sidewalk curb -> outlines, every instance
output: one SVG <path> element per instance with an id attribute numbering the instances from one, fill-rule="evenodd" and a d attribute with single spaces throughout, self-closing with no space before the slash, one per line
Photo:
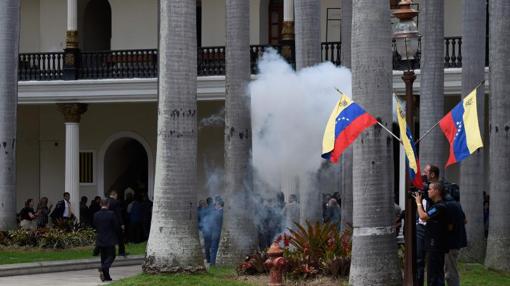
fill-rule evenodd
<path id="1" fill-rule="evenodd" d="M 82 270 L 98 268 L 100 265 L 100 258 L 90 258 L 92 259 L 87 259 L 52 261 L 45 261 L 29 263 L 10 264 L 0 265 L 0 277 L 10 276 L 25 275 L 46 273 L 70 271 Z M 117 257 L 111 267 L 142 265 L 144 259 L 144 255 L 134 255 L 124 258 Z"/>

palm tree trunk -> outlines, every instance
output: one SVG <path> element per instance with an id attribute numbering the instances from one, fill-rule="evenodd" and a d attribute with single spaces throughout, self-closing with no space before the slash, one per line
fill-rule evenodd
<path id="1" fill-rule="evenodd" d="M 350 147 L 344 151 L 341 160 L 341 182 L 342 186 L 341 189 L 342 193 L 341 210 L 341 229 L 344 230 L 346 225 L 348 224 L 352 225 L 353 219 L 353 184 L 352 180 L 353 170 L 353 147 Z M 352 8 L 352 0 L 342 0 L 341 5 L 342 18 L 341 29 L 341 64 L 347 68 L 351 68 L 351 54 Z"/>
<path id="2" fill-rule="evenodd" d="M 320 40 L 320 1 L 312 0 L 294 0 L 295 16 L 295 35 L 296 69 L 299 70 L 320 63 L 321 59 Z M 300 220 L 302 224 L 306 221 L 315 222 L 321 220 L 321 196 L 316 187 L 316 174 L 294 174 L 300 176 L 299 188 L 300 202 Z"/>
<path id="3" fill-rule="evenodd" d="M 296 64 L 296 68 L 297 70 L 320 63 L 321 59 L 320 48 L 320 1 L 314 0 L 294 0 L 295 14 L 295 42 Z"/>
<path id="4" fill-rule="evenodd" d="M 422 49 L 421 68 L 420 91 L 420 137 L 431 127 L 439 121 L 444 114 L 444 6 L 444 0 L 428 0 L 421 3 L 422 12 L 420 18 L 420 27 L 422 35 Z M 438 166 L 443 172 L 447 156 L 446 154 L 447 148 L 445 139 L 439 128 L 435 128 L 424 140 L 423 144 L 420 144 L 419 156 L 420 160 L 423 164 L 430 164 Z"/>
<path id="5" fill-rule="evenodd" d="M 16 0 L 2 0 L 0 3 L 0 230 L 8 230 L 16 227 L 16 140 L 17 106 L 17 84 L 18 74 L 17 70 L 19 38 L 19 27 L 20 1 Z"/>
<path id="6" fill-rule="evenodd" d="M 484 155 L 484 150 L 479 150 L 474 154 L 461 163 L 460 189 L 462 190 L 461 203 L 464 209 L 468 223 L 466 227 L 468 246 L 462 250 L 461 254 L 463 261 L 482 263 L 485 254 L 485 250 L 486 243 L 484 235 L 483 204 L 483 191 L 485 187 L 483 178 L 485 178 Z M 462 94 L 466 95 L 477 85 L 484 79 L 485 74 L 484 70 L 485 64 L 485 42 L 481 36 L 486 34 L 486 5 L 485 1 L 475 0 L 464 0 L 463 31 L 463 38 L 462 53 L 463 57 L 462 78 Z M 484 105 L 485 99 L 483 86 L 478 89 L 477 102 L 479 122 L 481 129 L 481 133 L 484 134 Z"/>
<path id="7" fill-rule="evenodd" d="M 226 204 L 224 210 L 224 220 L 217 263 L 225 265 L 232 265 L 242 262 L 245 256 L 257 249 L 257 233 L 249 200 L 252 189 L 252 171 L 250 167 L 251 159 L 251 130 L 250 99 L 246 93 L 250 79 L 249 30 L 249 1 L 241 0 L 226 0 L 226 89 L 225 112 L 225 190 Z"/>
<path id="8" fill-rule="evenodd" d="M 401 275 L 397 253 L 396 241 L 393 224 L 394 219 L 393 202 L 393 194 L 392 137 L 377 125 L 366 130 L 354 144 L 354 155 L 353 186 L 354 192 L 353 213 L 354 225 L 350 285 L 401 285 Z M 353 98 L 369 112 L 376 112 L 381 123 L 391 128 L 392 120 L 392 69 L 391 32 L 389 1 L 358 0 L 353 2 L 353 30 L 357 32 L 352 34 L 352 66 Z"/>
<path id="9" fill-rule="evenodd" d="M 509 60 L 510 40 L 510 1 L 504 0 L 490 0 L 490 41 L 489 45 L 490 67 L 490 86 L 491 90 L 490 103 L 490 173 L 490 224 L 485 265 L 491 268 L 510 272 L 510 213 L 507 208 L 510 203 L 510 194 L 508 186 L 510 185 L 510 123 L 510 98 L 508 94 L 510 87 L 510 64 Z"/>
<path id="10" fill-rule="evenodd" d="M 143 270 L 149 273 L 195 272 L 204 270 L 202 253 L 198 237 L 197 219 L 196 215 L 197 185 L 197 112 L 196 94 L 197 56 L 195 21 L 196 13 L 196 1 L 160 0 L 160 35 L 159 54 L 160 62 L 158 118 L 157 150 L 154 201 L 151 228 Z"/>

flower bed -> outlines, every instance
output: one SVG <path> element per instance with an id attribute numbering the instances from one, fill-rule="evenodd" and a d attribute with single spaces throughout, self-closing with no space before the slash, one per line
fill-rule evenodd
<path id="1" fill-rule="evenodd" d="M 56 249 L 64 249 L 68 248 L 93 245 L 95 241 L 95 233 L 93 229 L 87 228 L 80 228 L 67 231 L 57 228 L 42 228 L 44 229 L 30 230 L 19 229 L 0 233 L 0 244 L 9 247 L 13 246 L 20 247 L 34 247 Z"/>

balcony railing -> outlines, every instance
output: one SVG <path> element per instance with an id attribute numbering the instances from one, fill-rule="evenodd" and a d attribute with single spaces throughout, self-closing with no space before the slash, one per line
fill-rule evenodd
<path id="1" fill-rule="evenodd" d="M 80 52 L 78 58 L 78 67 L 76 75 L 77 79 L 133 78 L 153 78 L 158 76 L 158 51 L 154 49 L 146 49 L 144 50 L 120 50 L 110 51 Z M 46 53 L 23 53 L 19 55 L 19 80 L 23 81 L 30 80 L 62 80 L 64 73 L 64 52 L 48 52 Z M 225 47 L 199 47 L 197 53 L 197 76 L 225 75 Z M 461 52 L 462 42 L 462 37 L 445 37 L 445 68 L 462 67 L 462 56 Z M 341 51 L 341 42 L 323 42 L 321 46 L 321 61 L 330 61 L 336 65 L 340 65 Z M 257 74 L 257 61 L 269 46 L 265 45 L 251 45 L 250 50 L 251 72 Z M 399 59 L 398 55 L 394 54 L 393 61 L 393 69 L 413 68 L 418 70 L 420 61 L 420 51 L 416 59 L 410 63 L 405 63 Z M 276 51 L 281 52 L 281 46 L 272 46 Z M 289 60 L 294 67 L 294 60 Z"/>

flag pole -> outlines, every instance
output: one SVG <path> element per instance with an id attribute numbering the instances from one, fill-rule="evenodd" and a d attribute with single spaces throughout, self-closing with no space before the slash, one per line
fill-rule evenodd
<path id="1" fill-rule="evenodd" d="M 441 120 L 439 120 L 439 121 L 423 134 L 415 143 L 416 144 L 417 144 L 425 137 L 439 124 Z M 482 80 L 479 84 L 474 87 L 473 90 L 475 90 L 479 88 L 483 83 L 484 85 L 485 80 Z"/>
<path id="2" fill-rule="evenodd" d="M 403 144 L 400 138 L 399 138 L 386 127 L 378 121 L 377 120 L 377 124 L 380 126 L 385 130 L 397 140 L 402 144 Z M 344 93 L 339 90 L 339 89 L 335 87 L 335 90 L 341 94 L 342 94 Z"/>
<path id="3" fill-rule="evenodd" d="M 399 138 L 386 127 L 378 121 L 377 120 L 377 124 L 383 128 L 385 130 L 396 139 L 402 144 L 402 142 L 400 138 Z"/>

